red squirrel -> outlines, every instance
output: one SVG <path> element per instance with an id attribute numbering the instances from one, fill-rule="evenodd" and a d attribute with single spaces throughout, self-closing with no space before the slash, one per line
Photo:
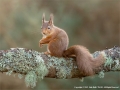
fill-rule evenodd
<path id="1" fill-rule="evenodd" d="M 43 35 L 43 38 L 39 41 L 39 45 L 40 47 L 44 44 L 48 44 L 47 50 L 48 51 L 44 53 L 46 54 L 50 54 L 51 56 L 62 57 L 64 51 L 67 49 L 69 41 L 67 33 L 62 29 L 55 26 L 54 27 L 53 20 L 53 16 L 51 13 L 49 21 L 46 21 L 45 19 L 45 15 L 43 14 L 42 20 L 42 24 L 41 31 Z"/>
<path id="2" fill-rule="evenodd" d="M 94 74 L 94 70 L 97 66 L 98 67 L 104 63 L 104 59 L 105 60 L 103 55 L 101 53 L 97 58 L 93 58 L 92 56 L 86 47 L 78 45 L 71 46 L 71 47 L 67 49 L 69 41 L 67 33 L 63 30 L 55 26 L 54 27 L 53 21 L 53 17 L 52 13 L 50 16 L 50 20 L 49 21 L 45 21 L 45 16 L 43 13 L 42 21 L 42 25 L 41 29 L 42 29 L 43 38 L 39 41 L 39 45 L 40 47 L 44 44 L 48 44 L 47 52 L 45 52 L 45 54 L 49 54 L 53 56 L 60 57 L 64 56 L 65 57 L 69 57 L 74 55 L 76 57 L 76 61 L 78 68 L 83 75 L 86 76 L 90 76 Z"/>
<path id="3" fill-rule="evenodd" d="M 93 57 L 90 53 L 88 49 L 86 47 L 79 45 L 74 45 L 72 46 L 66 50 L 64 51 L 63 56 L 68 57 L 72 56 L 73 54 L 76 58 L 76 61 L 78 68 L 82 74 L 82 75 L 86 76 L 90 76 L 95 74 L 94 71 L 95 68 L 98 67 L 103 64 L 105 60 L 103 54 L 100 54 L 98 57 L 94 58 Z"/>

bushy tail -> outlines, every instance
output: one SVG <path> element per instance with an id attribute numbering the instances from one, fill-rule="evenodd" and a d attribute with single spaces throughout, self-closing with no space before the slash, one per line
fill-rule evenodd
<path id="1" fill-rule="evenodd" d="M 77 65 L 79 70 L 80 70 L 81 74 L 85 76 L 90 76 L 94 75 L 94 72 L 92 67 L 89 61 L 81 60 L 77 60 L 77 64 L 80 64 L 78 65 Z"/>
<path id="2" fill-rule="evenodd" d="M 94 69 L 98 67 L 104 63 L 105 59 L 104 60 L 104 55 L 101 53 L 97 58 L 93 58 L 93 56 L 92 56 L 87 48 L 83 46 L 77 45 L 73 45 L 75 46 L 72 46 L 64 52 L 64 54 L 70 56 L 71 55 L 75 55 L 76 57 L 76 61 L 78 68 L 80 72 L 83 76 L 90 76 L 95 74 L 94 71 Z"/>
<path id="3" fill-rule="evenodd" d="M 81 74 L 85 76 L 89 76 L 94 75 L 93 66 L 91 65 L 95 62 L 90 62 L 94 60 L 91 59 L 93 59 L 90 54 L 85 54 L 84 52 L 86 51 L 83 52 L 82 51 L 80 55 L 76 57 L 76 59 L 78 66 L 77 64 L 79 71 L 80 69 Z"/>
<path id="4" fill-rule="evenodd" d="M 76 61 L 77 59 L 77 64 L 80 64 L 78 65 L 77 65 L 79 70 L 80 70 L 80 73 L 81 71 L 84 76 L 91 76 L 95 74 L 94 71 L 94 69 L 98 67 L 103 64 L 105 60 L 103 54 L 101 54 L 97 57 L 95 58 L 91 57 L 93 56 L 89 54 L 91 53 L 87 54 L 84 54 L 88 52 L 86 51 L 84 51 L 83 53 L 83 50 L 79 56 L 77 56 Z"/>

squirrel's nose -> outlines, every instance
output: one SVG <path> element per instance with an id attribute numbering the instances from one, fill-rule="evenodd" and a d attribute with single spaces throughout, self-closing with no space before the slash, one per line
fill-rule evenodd
<path id="1" fill-rule="evenodd" d="M 45 32 L 43 32 L 43 35 L 45 35 Z"/>

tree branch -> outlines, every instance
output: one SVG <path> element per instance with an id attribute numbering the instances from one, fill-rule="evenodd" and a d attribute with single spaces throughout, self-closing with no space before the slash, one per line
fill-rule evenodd
<path id="1" fill-rule="evenodd" d="M 19 73 L 21 77 L 23 73 L 25 76 L 25 81 L 28 87 L 29 86 L 34 87 L 36 84 L 38 78 L 43 79 L 44 75 L 45 77 L 54 78 L 59 78 L 63 79 L 72 78 L 79 78 L 83 77 L 80 73 L 80 72 L 77 67 L 76 63 L 75 58 L 62 58 L 64 57 L 59 58 L 55 57 L 51 57 L 50 55 L 45 55 L 44 53 L 40 53 L 36 51 L 28 49 L 22 48 L 12 48 L 9 50 L 0 50 L 0 72 L 6 72 L 10 75 L 12 72 Z M 115 71 L 120 71 L 120 47 L 116 47 L 115 45 L 115 47 L 101 51 L 98 51 L 92 54 L 94 55 L 92 56 L 96 57 L 100 54 L 98 53 L 104 52 L 104 55 L 106 59 L 105 63 L 99 67 L 95 69 L 95 72 L 97 75 L 98 73 L 101 78 L 104 77 L 104 72 Z"/>

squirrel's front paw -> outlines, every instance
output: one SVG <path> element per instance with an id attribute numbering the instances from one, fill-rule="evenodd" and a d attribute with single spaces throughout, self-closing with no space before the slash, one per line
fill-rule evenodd
<path id="1" fill-rule="evenodd" d="M 42 47 L 43 45 L 40 40 L 39 42 L 39 47 Z"/>
<path id="2" fill-rule="evenodd" d="M 51 54 L 47 51 L 45 52 L 43 53 L 47 55 Z"/>

